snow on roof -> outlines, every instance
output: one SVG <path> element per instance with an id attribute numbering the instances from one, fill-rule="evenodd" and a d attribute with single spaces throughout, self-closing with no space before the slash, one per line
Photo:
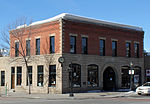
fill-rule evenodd
<path id="1" fill-rule="evenodd" d="M 24 25 L 17 26 L 16 30 L 17 29 L 20 29 L 28 26 L 26 25 L 28 24 L 24 24 Z"/>
<path id="2" fill-rule="evenodd" d="M 88 22 L 101 25 L 116 26 L 117 27 L 129 29 L 138 31 L 142 31 L 144 30 L 140 27 L 128 25 L 120 24 L 121 23 L 116 23 L 105 21 L 95 19 L 86 17 L 79 16 L 66 13 L 61 13 L 63 14 L 60 14 L 56 16 L 45 20 L 34 22 L 28 26 L 30 26 L 37 25 L 50 22 L 53 21 L 59 20 L 62 19 L 79 20 L 78 21 Z"/>

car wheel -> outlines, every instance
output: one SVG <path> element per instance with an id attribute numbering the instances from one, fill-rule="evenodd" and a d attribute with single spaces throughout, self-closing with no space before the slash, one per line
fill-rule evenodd
<path id="1" fill-rule="evenodd" d="M 141 95 L 141 93 L 138 93 L 138 95 Z"/>

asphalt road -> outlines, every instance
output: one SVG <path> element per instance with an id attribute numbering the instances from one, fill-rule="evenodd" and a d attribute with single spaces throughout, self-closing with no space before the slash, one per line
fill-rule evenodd
<path id="1" fill-rule="evenodd" d="M 61 100 L 63 99 L 57 100 L 45 99 L 35 98 L 37 99 L 29 98 L 10 98 L 6 97 L 4 98 L 0 98 L 0 104 L 150 104 L 150 96 L 143 96 L 141 97 L 128 97 L 112 98 L 107 98 L 91 99 L 73 99 L 75 98 L 69 99 L 65 99 Z"/>

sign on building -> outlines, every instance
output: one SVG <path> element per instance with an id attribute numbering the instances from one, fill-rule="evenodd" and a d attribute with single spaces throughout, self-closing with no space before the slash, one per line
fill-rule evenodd
<path id="1" fill-rule="evenodd" d="M 147 70 L 146 71 L 146 76 L 150 76 L 150 69 L 149 69 Z"/>

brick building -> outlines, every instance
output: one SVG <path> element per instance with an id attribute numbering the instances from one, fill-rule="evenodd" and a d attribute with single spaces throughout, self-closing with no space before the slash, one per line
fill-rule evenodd
<path id="1" fill-rule="evenodd" d="M 31 89 L 31 93 L 65 93 L 70 91 L 70 81 L 69 83 L 70 75 L 68 69 L 71 64 L 72 68 L 72 83 L 74 92 L 81 92 L 89 90 L 107 90 L 128 89 L 130 86 L 130 77 L 129 73 L 130 67 L 130 62 L 134 62 L 133 63 L 134 74 L 132 79 L 135 85 L 141 85 L 144 81 L 144 77 L 143 52 L 143 45 L 144 31 L 139 27 L 132 26 L 115 23 L 87 18 L 64 13 L 49 19 L 41 21 L 35 22 L 25 28 L 32 27 L 32 34 L 30 38 L 28 38 L 25 32 L 22 40 L 24 44 L 23 47 L 29 47 L 25 50 L 27 54 L 31 55 L 29 63 L 29 70 Z M 15 49 L 10 49 L 10 57 L 5 57 L 1 58 L 0 63 L 1 77 L 1 91 L 7 83 L 8 90 L 12 89 L 16 91 L 28 91 L 27 77 L 25 65 L 22 61 L 22 58 L 16 50 L 20 49 L 19 41 L 10 35 L 11 45 L 15 46 Z M 59 63 L 58 60 L 60 57 L 64 57 L 64 63 Z M 15 61 L 11 60 L 18 59 Z M 48 61 L 47 59 L 52 59 Z"/>

